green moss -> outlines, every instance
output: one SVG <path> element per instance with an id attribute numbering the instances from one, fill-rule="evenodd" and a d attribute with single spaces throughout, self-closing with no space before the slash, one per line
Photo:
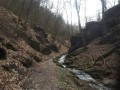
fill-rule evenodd
<path id="1" fill-rule="evenodd" d="M 112 38 L 110 37 L 116 38 L 114 37 L 120 36 L 120 25 L 118 25 L 114 27 L 110 30 L 112 31 L 105 37 Z"/>
<path id="2" fill-rule="evenodd" d="M 84 52 L 85 50 L 86 52 L 86 49 L 82 47 L 83 48 L 80 48 L 73 52 L 68 55 L 67 56 L 67 57 L 71 56 L 75 56 L 79 55 L 79 54 Z"/>
<path id="3" fill-rule="evenodd" d="M 116 46 L 115 46 L 109 50 L 105 53 L 99 56 L 95 61 L 94 65 L 96 65 L 97 62 L 101 60 L 103 60 L 109 56 L 114 52 L 115 52 L 118 47 Z"/>
<path id="4" fill-rule="evenodd" d="M 75 81 L 75 79 L 73 78 L 75 78 L 67 69 L 63 69 L 63 68 L 58 67 L 56 68 L 57 76 L 57 77 L 60 83 L 60 87 L 62 87 L 62 90 L 79 90 L 77 84 L 76 86 L 77 81 Z M 76 82 L 76 83 L 75 84 L 75 82 Z"/>
<path id="5" fill-rule="evenodd" d="M 104 67 L 100 68 L 93 67 L 86 70 L 86 72 L 90 74 L 93 78 L 100 79 L 102 79 L 109 76 L 110 74 L 111 76 L 111 71 L 107 68 Z"/>
<path id="6" fill-rule="evenodd" d="M 112 30 L 114 32 L 110 32 L 112 33 L 120 34 L 120 25 L 118 25 L 112 28 Z"/>
<path id="7" fill-rule="evenodd" d="M 53 60 L 54 63 L 60 67 L 64 68 L 63 67 L 63 65 L 58 62 L 60 57 L 62 56 L 57 56 L 59 57 L 55 57 Z"/>

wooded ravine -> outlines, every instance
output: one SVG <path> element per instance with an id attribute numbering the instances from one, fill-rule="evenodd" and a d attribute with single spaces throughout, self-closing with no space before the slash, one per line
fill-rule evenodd
<path id="1" fill-rule="evenodd" d="M 86 12 L 87 8 L 87 0 L 83 4 L 83 0 L 61 0 L 64 4 L 62 9 L 60 7 L 60 0 L 57 0 L 57 6 L 58 7 L 54 8 L 54 3 L 50 0 L 0 0 L 0 90 L 120 90 L 120 79 L 119 75 L 120 69 L 120 34 L 120 7 L 119 0 L 114 0 L 110 9 L 107 5 L 111 3 L 106 0 L 99 0 L 101 4 L 101 12 L 97 16 L 97 20 L 89 20 L 86 13 L 85 14 L 85 26 L 83 27 L 81 19 L 81 5 L 85 5 L 84 10 Z M 76 16 L 78 20 L 78 24 L 74 25 L 72 19 L 72 12 L 71 8 L 74 3 L 74 9 L 76 12 Z M 71 21 L 69 21 L 69 14 L 67 10 L 66 2 L 70 7 Z M 62 10 L 66 11 L 67 20 L 64 19 L 62 15 Z"/>

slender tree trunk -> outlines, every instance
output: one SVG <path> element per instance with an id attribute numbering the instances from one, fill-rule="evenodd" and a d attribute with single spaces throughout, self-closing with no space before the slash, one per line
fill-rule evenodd
<path id="1" fill-rule="evenodd" d="M 103 28 L 103 34 L 106 34 L 107 30 L 106 24 L 104 18 L 104 14 L 107 9 L 106 4 L 106 0 L 101 0 L 102 8 L 102 16 L 103 20 L 102 18 Z"/>
<path id="2" fill-rule="evenodd" d="M 7 3 L 8 5 L 9 0 L 6 0 L 4 6 L 7 7 Z"/>
<path id="3" fill-rule="evenodd" d="M 16 28 L 18 28 L 20 21 L 21 21 L 24 10 L 25 4 L 25 0 L 23 0 L 21 4 L 22 7 L 20 7 L 19 15 L 17 16 L 19 16 L 18 21 Z"/>
<path id="4" fill-rule="evenodd" d="M 33 16 L 34 19 L 33 21 L 36 25 L 37 19 L 37 11 L 39 10 L 40 0 L 38 0 L 37 5 L 35 10 L 34 17 Z"/>
<path id="5" fill-rule="evenodd" d="M 80 19 L 80 13 L 79 15 L 80 11 L 80 7 L 76 6 L 78 5 L 77 0 L 75 1 L 77 14 L 78 20 L 79 32 L 81 33 L 82 37 L 83 44 L 85 49 L 87 49 L 87 46 L 84 34 L 84 32 L 81 26 Z"/>
<path id="6" fill-rule="evenodd" d="M 70 6 L 71 10 L 70 14 L 71 12 L 71 34 L 73 37 L 73 28 L 72 25 L 73 27 L 72 20 L 72 7 L 71 3 L 72 4 L 71 0 L 70 1 Z"/>
<path id="7" fill-rule="evenodd" d="M 85 23 L 87 23 L 87 14 L 86 13 L 87 9 L 86 4 L 86 0 L 85 1 L 85 6 L 84 10 L 85 14 Z"/>
<path id="8" fill-rule="evenodd" d="M 8 4 L 9 0 L 6 0 L 5 4 L 4 5 L 8 10 Z M 5 11 L 2 16 L 3 19 L 5 15 Z"/>
<path id="9" fill-rule="evenodd" d="M 78 10 L 77 12 L 78 20 L 79 30 L 82 36 L 82 39 L 85 50 L 87 47 L 86 40 L 85 39 L 84 32 L 81 26 L 80 20 L 80 16 Z"/>
<path id="10" fill-rule="evenodd" d="M 118 0 L 118 4 L 120 4 L 120 0 Z"/>
<path id="11" fill-rule="evenodd" d="M 29 17 L 32 6 L 33 0 L 31 0 L 30 3 L 29 7 L 28 8 L 26 17 L 25 24 L 26 26 L 29 18 Z"/>
<path id="12" fill-rule="evenodd" d="M 106 0 L 101 0 L 102 8 L 102 19 L 104 15 L 104 14 L 107 9 L 106 2 Z"/>
<path id="13" fill-rule="evenodd" d="M 21 10 L 20 8 L 19 16 L 19 20 L 21 20 L 24 9 L 25 5 L 25 0 L 23 0 L 21 4 L 22 6 Z"/>

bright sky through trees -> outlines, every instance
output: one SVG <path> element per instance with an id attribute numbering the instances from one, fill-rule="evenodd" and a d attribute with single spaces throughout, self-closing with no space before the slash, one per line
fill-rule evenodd
<path id="1" fill-rule="evenodd" d="M 73 24 L 77 24 L 78 20 L 77 19 L 77 14 L 75 8 L 74 1 L 76 0 L 71 0 L 72 3 L 72 9 L 70 7 L 69 2 L 70 0 L 51 0 L 49 1 L 53 2 L 54 8 L 53 7 L 53 12 L 56 12 L 57 7 L 59 8 L 58 12 L 64 16 L 62 17 L 66 20 L 64 21 L 67 21 L 67 13 L 68 15 L 68 20 L 70 23 L 71 19 L 71 13 L 70 15 L 71 9 L 72 11 L 72 18 Z M 87 20 L 89 21 L 96 20 L 99 12 L 100 14 L 101 12 L 101 4 L 100 0 L 86 0 L 86 10 Z M 81 9 L 80 16 L 82 25 L 84 25 L 85 21 L 85 0 L 82 0 L 81 1 L 80 5 L 81 3 Z M 107 0 L 107 8 L 109 8 L 117 4 L 117 0 Z M 60 2 L 59 3 L 59 4 L 56 3 Z M 80 0 L 77 0 L 79 1 L 80 1 Z"/>

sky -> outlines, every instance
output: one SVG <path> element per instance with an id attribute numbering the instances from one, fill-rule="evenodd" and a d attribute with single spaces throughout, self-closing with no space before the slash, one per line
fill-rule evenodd
<path id="1" fill-rule="evenodd" d="M 53 3 L 53 7 L 54 6 L 52 10 L 53 12 L 57 12 L 56 8 L 57 8 L 58 5 L 60 9 L 61 10 L 58 10 L 63 17 L 66 22 L 67 22 L 67 18 L 70 24 L 71 20 L 71 10 L 72 12 L 72 20 L 73 24 L 77 24 L 78 22 L 77 14 L 76 11 L 74 3 L 75 0 L 71 0 L 71 2 L 72 2 L 71 8 L 70 6 L 71 5 L 67 2 L 70 1 L 70 0 L 49 0 Z M 86 12 L 87 20 L 89 21 L 96 20 L 99 13 L 101 13 L 101 4 L 100 0 L 86 0 Z M 80 13 L 80 17 L 82 26 L 86 25 L 85 24 L 85 0 L 81 0 L 81 1 L 80 5 L 80 9 L 81 9 Z M 117 4 L 117 0 L 107 0 L 107 8 L 109 8 Z M 59 3 L 59 4 L 56 3 L 60 2 Z M 77 0 L 79 1 L 80 1 L 80 0 Z M 68 15 L 68 19 L 67 17 Z"/>

